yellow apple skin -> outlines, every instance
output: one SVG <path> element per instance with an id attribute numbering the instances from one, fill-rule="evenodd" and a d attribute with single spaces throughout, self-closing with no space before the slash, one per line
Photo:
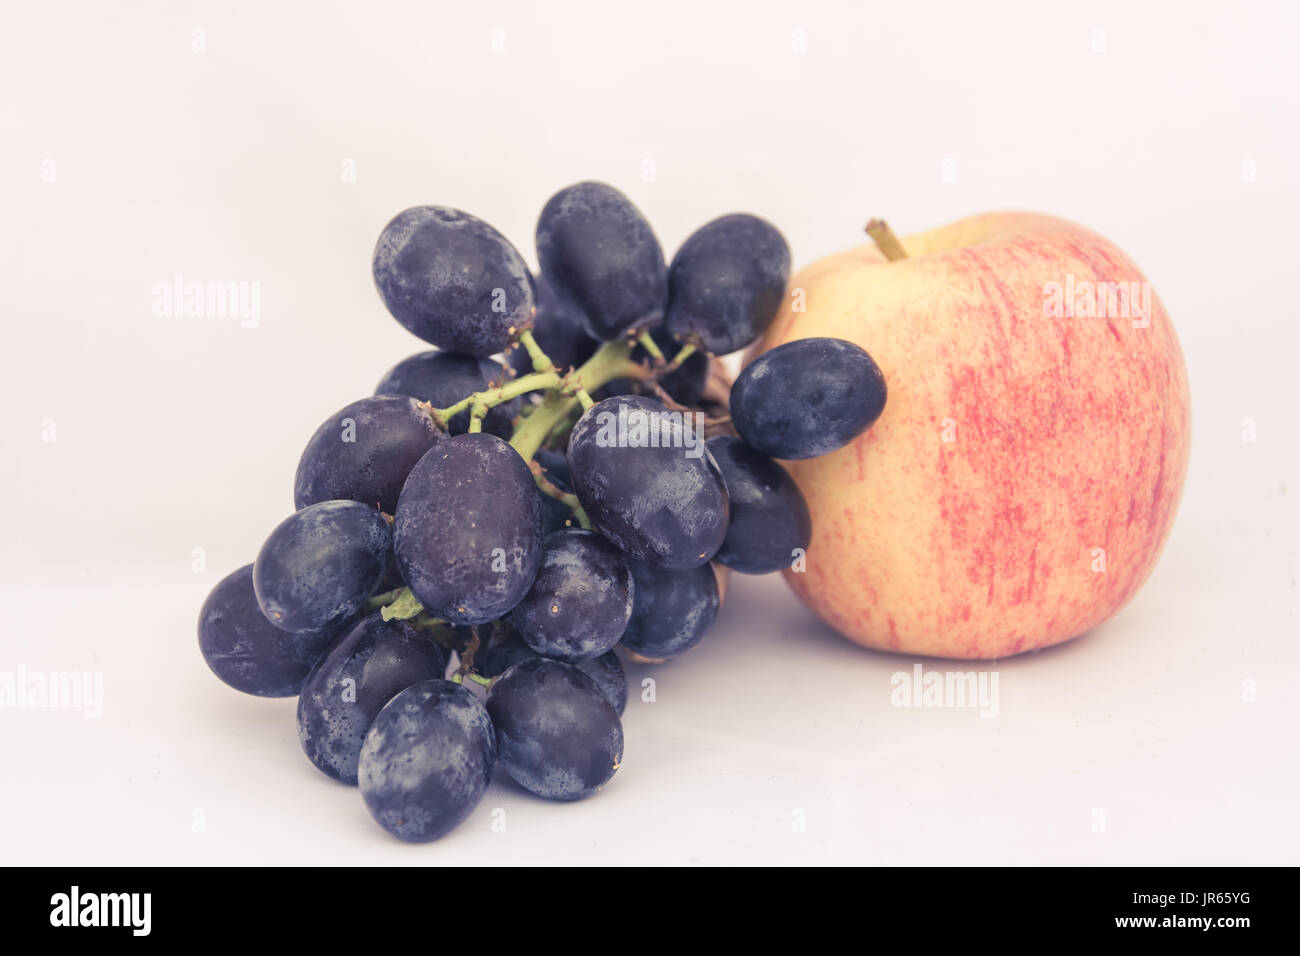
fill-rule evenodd
<path id="1" fill-rule="evenodd" d="M 966 660 L 997 658 L 1058 644 L 1101 624 L 1134 596 L 1154 567 L 1174 519 L 1187 468 L 1189 449 L 1189 393 L 1184 361 L 1171 321 L 1153 291 L 1148 325 L 1140 317 L 1056 317 L 1045 314 L 1047 282 L 1146 282 L 1137 267 L 1115 245 L 1079 225 L 1040 214 L 995 212 L 903 239 L 909 258 L 888 262 L 871 244 L 821 260 L 794 276 L 785 308 L 749 356 L 795 339 L 830 335 L 858 343 L 872 355 L 885 375 L 889 397 L 879 421 L 853 443 L 825 457 L 786 463 L 810 504 L 814 529 L 804 571 L 785 574 L 804 604 L 846 637 L 870 648 Z"/>

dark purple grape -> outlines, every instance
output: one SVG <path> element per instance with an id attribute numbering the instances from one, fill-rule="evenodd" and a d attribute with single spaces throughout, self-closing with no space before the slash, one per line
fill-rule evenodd
<path id="1" fill-rule="evenodd" d="M 886 384 L 882 372 L 868 353 L 849 341 L 831 338 L 810 338 L 788 342 L 765 353 L 744 369 L 733 385 L 730 397 L 731 418 L 737 431 L 749 446 L 774 458 L 789 460 L 823 456 L 848 444 L 876 421 L 886 405 Z"/>
<path id="2" fill-rule="evenodd" d="M 546 538 L 542 564 L 528 593 L 512 612 L 513 622 L 526 643 L 543 656 L 572 663 L 600 656 L 616 646 L 631 613 L 633 596 L 630 574 L 623 554 L 598 533 L 576 528 L 554 532 Z"/>
<path id="3" fill-rule="evenodd" d="M 681 569 L 705 564 L 719 548 L 726 534 L 728 502 L 721 476 L 706 449 L 703 437 L 681 413 L 669 412 L 659 402 L 640 396 L 616 396 L 602 401 L 585 412 L 571 432 L 568 455 L 574 490 L 594 528 L 631 556 L 664 567 Z"/>
<path id="4" fill-rule="evenodd" d="M 396 620 L 385 622 L 377 612 L 362 619 L 314 668 L 304 684 L 297 706 L 298 739 L 309 760 L 330 777 L 348 784 L 357 783 L 357 764 L 366 732 L 381 709 L 398 692 L 420 681 L 444 678 L 450 656 L 448 651 L 412 624 Z"/>
<path id="5" fill-rule="evenodd" d="M 625 709 L 628 697 L 628 687 L 624 668 L 617 654 L 612 650 L 598 657 L 582 661 L 576 665 L 596 682 L 602 693 L 615 709 L 621 717 Z"/>
<path id="6" fill-rule="evenodd" d="M 730 512 L 727 534 L 715 560 L 737 571 L 749 574 L 766 574 L 792 565 L 796 549 L 806 550 L 811 540 L 812 528 L 811 515 L 802 493 L 788 471 L 774 460 L 750 447 L 734 436 L 717 436 L 708 440 L 708 447 L 720 469 L 729 494 Z"/>
<path id="7" fill-rule="evenodd" d="M 782 234 L 766 221 L 748 214 L 732 214 L 715 219 L 692 234 L 676 253 L 669 270 L 669 296 L 665 325 L 678 340 L 693 342 L 712 355 L 724 355 L 750 345 L 771 325 L 783 302 L 790 271 L 790 251 Z"/>
<path id="8" fill-rule="evenodd" d="M 503 620 L 494 623 L 491 639 L 475 658 L 474 670 L 488 678 L 499 676 L 519 661 L 543 657 L 526 644 L 513 624 Z M 595 680 L 606 697 L 621 716 L 625 708 L 628 692 L 626 677 L 622 664 L 615 652 L 610 651 L 598 657 L 577 662 L 576 666 Z"/>
<path id="9" fill-rule="evenodd" d="M 387 373 L 376 388 L 376 395 L 404 395 L 429 403 L 436 409 L 447 408 L 474 393 L 505 382 L 508 377 L 505 367 L 492 359 L 435 350 L 418 353 L 400 362 Z M 513 429 L 513 419 L 518 413 L 519 399 L 515 398 L 489 409 L 483 420 L 482 430 L 509 439 Z M 466 433 L 470 422 L 470 411 L 466 410 L 452 417 L 448 423 L 448 433 L 454 435 Z"/>
<path id="10" fill-rule="evenodd" d="M 576 306 L 559 296 L 545 279 L 539 276 L 535 278 L 536 296 L 536 310 L 532 330 L 535 341 L 561 372 L 581 366 L 601 344 L 586 333 L 581 312 Z M 508 355 L 508 362 L 520 376 L 535 371 L 531 357 L 526 349 L 521 346 L 511 349 Z"/>
<path id="11" fill-rule="evenodd" d="M 572 485 L 567 456 L 565 452 L 557 449 L 543 448 L 538 451 L 534 457 L 537 463 L 544 469 L 547 479 L 563 491 L 572 492 Z"/>
<path id="12" fill-rule="evenodd" d="M 291 697 L 299 693 L 310 670 L 340 633 L 338 629 L 292 633 L 270 624 L 258 605 L 253 586 L 253 567 L 251 563 L 235 571 L 218 583 L 205 601 L 199 616 L 198 635 L 201 652 L 212 672 L 235 690 L 262 697 Z"/>
<path id="13" fill-rule="evenodd" d="M 396 836 L 409 842 L 426 842 L 441 837 L 463 822 L 479 803 L 491 779 L 496 757 L 496 742 L 492 724 L 482 703 L 464 687 L 447 680 L 431 680 L 410 686 L 395 696 L 382 710 L 370 728 L 360 754 L 358 778 L 365 804 L 380 826 Z"/>
<path id="14" fill-rule="evenodd" d="M 504 350 L 517 330 L 524 328 L 531 319 L 534 306 L 531 279 L 527 267 L 517 250 L 493 227 L 466 212 L 443 206 L 418 206 L 403 211 L 387 224 L 379 238 L 372 258 L 375 283 L 390 313 L 407 329 L 424 340 L 449 351 L 487 357 Z"/>
<path id="15" fill-rule="evenodd" d="M 714 622 L 720 606 L 720 598 L 715 573 L 710 565 L 679 571 L 667 570 L 636 561 L 628 561 L 634 582 L 634 609 L 620 643 L 626 648 L 650 659 L 664 659 L 681 653 L 696 645 Z"/>
<path id="16" fill-rule="evenodd" d="M 354 615 L 374 592 L 384 576 L 392 556 L 392 535 L 387 521 L 374 507 L 353 501 L 327 501 L 308 506 L 285 519 L 268 537 L 254 563 L 253 580 L 259 606 L 270 622 L 285 630 L 299 632 L 318 630 L 339 624 Z"/>
<path id="17" fill-rule="evenodd" d="M 576 800 L 590 795 L 607 783 L 622 763 L 623 733 L 619 715 L 593 679 L 574 665 L 536 657 L 516 664 L 495 680 L 489 690 L 487 709 L 497 734 L 499 765 L 519 784 L 537 795 L 554 800 Z"/>
<path id="18" fill-rule="evenodd" d="M 376 594 L 386 593 L 406 586 L 406 582 L 402 577 L 394 554 L 390 561 L 380 582 L 375 589 Z"/>
<path id="19" fill-rule="evenodd" d="M 568 504 L 550 495 L 542 494 L 540 498 L 542 514 L 542 524 L 543 536 L 571 527 L 576 527 L 577 523 L 574 519 L 573 511 Z"/>
<path id="20" fill-rule="evenodd" d="M 391 514 L 407 475 L 424 453 L 445 437 L 430 414 L 413 398 L 393 395 L 367 397 L 348 405 L 325 421 L 313 435 L 300 458 L 295 479 L 295 507 L 299 509 L 325 500 L 353 500 Z"/>
<path id="21" fill-rule="evenodd" d="M 473 669 L 483 676 L 491 678 L 499 675 L 519 661 L 541 656 L 524 642 L 517 629 L 508 617 L 494 622 L 490 626 L 480 628 L 480 636 L 488 636 L 486 644 L 476 655 Z"/>
<path id="22" fill-rule="evenodd" d="M 447 437 L 414 467 L 399 497 L 394 525 L 396 554 L 401 572 L 414 595 L 432 615 L 457 624 L 481 624 L 499 617 L 512 609 L 528 591 L 542 559 L 541 506 L 534 477 L 518 453 L 502 439 L 482 432 Z"/>
<path id="23" fill-rule="evenodd" d="M 558 293 L 578 308 L 589 336 L 606 342 L 634 329 L 655 325 L 662 319 L 667 297 L 667 271 L 661 247 L 648 222 L 625 195 L 604 183 L 584 182 L 563 189 L 548 201 L 539 218 L 536 240 L 542 274 Z"/>
<path id="24" fill-rule="evenodd" d="M 463 657 L 471 643 L 474 635 L 474 627 L 465 625 L 456 625 L 445 622 L 440 622 L 435 625 L 429 625 L 434 632 L 441 635 L 440 642 Z"/>

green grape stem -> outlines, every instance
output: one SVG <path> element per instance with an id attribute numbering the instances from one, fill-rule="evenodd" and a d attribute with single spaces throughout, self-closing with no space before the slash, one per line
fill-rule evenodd
<path id="1" fill-rule="evenodd" d="M 467 431 L 471 433 L 477 433 L 481 432 L 483 419 L 488 411 L 488 407 L 481 402 L 475 402 L 471 407 L 471 419 Z"/>
<path id="2" fill-rule="evenodd" d="M 569 507 L 580 526 L 584 529 L 590 530 L 591 524 L 589 519 L 575 494 L 564 492 L 550 481 L 545 475 L 544 469 L 535 461 L 531 461 L 529 465 L 533 472 L 537 485 L 542 492 L 560 501 Z"/>
<path id="3" fill-rule="evenodd" d="M 472 672 L 475 657 L 480 647 L 480 638 L 479 629 L 477 625 L 471 628 L 471 639 L 461 657 L 461 661 L 456 673 L 456 677 L 462 677 Z"/>
<path id="4" fill-rule="evenodd" d="M 485 412 L 491 408 L 531 391 L 557 389 L 564 383 L 561 377 L 554 371 L 534 373 L 520 377 L 503 385 L 471 394 L 453 405 L 443 409 L 435 409 L 434 414 L 445 423 L 457 414 L 481 404 Z"/>
<path id="5" fill-rule="evenodd" d="M 377 594 L 368 599 L 366 606 L 367 611 L 379 610 L 384 607 L 390 604 L 399 597 L 405 588 L 400 588 Z"/>
<path id="6" fill-rule="evenodd" d="M 649 330 L 640 333 L 637 339 L 638 342 L 652 358 L 656 364 L 661 365 L 665 363 L 666 359 L 663 353 L 653 338 Z"/>
<path id="7" fill-rule="evenodd" d="M 661 377 L 675 371 L 688 359 L 697 352 L 697 346 L 692 343 L 687 343 L 681 349 L 667 365 L 657 374 Z"/>
<path id="8" fill-rule="evenodd" d="M 415 617 L 424 611 L 424 607 L 407 586 L 397 591 L 393 600 L 388 604 L 380 609 L 381 617 L 384 621 L 396 620 L 404 620 Z"/>
<path id="9" fill-rule="evenodd" d="M 519 342 L 529 354 L 535 371 L 541 373 L 558 371 L 557 367 L 536 341 L 530 330 L 524 330 L 519 337 Z"/>
<path id="10" fill-rule="evenodd" d="M 536 371 L 500 386 L 477 392 L 444 409 L 430 409 L 442 425 L 466 409 L 471 410 L 470 432 L 480 432 L 482 417 L 493 407 L 532 391 L 546 391 L 544 399 L 528 411 L 513 432 L 510 443 L 525 461 L 530 463 L 544 443 L 566 425 L 579 409 L 586 411 L 594 404 L 589 393 L 616 379 L 629 378 L 652 382 L 674 370 L 697 349 L 694 345 L 686 345 L 668 365 L 659 364 L 652 370 L 630 359 L 636 341 L 619 339 L 605 343 L 580 367 L 564 376 L 558 373 L 553 362 L 537 344 L 529 330 L 520 333 L 519 341 L 528 351 Z M 424 607 L 406 586 L 371 598 L 368 607 L 379 609 L 383 620 L 408 620 L 424 613 Z M 568 504 L 582 528 L 590 528 L 590 522 L 575 495 L 561 492 L 543 476 L 539 467 L 533 469 L 541 490 Z"/>
<path id="11" fill-rule="evenodd" d="M 510 443 L 526 461 L 531 460 L 557 425 L 583 404 L 577 395 L 562 395 L 557 385 L 546 397 L 519 425 L 513 433 Z M 581 366 L 567 377 L 585 392 L 593 391 L 618 377 L 645 378 L 650 374 L 643 366 L 631 361 L 632 342 L 616 340 L 604 344 Z"/>

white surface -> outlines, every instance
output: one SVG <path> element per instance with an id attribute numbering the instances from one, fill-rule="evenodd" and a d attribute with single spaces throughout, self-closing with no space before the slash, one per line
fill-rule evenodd
<path id="1" fill-rule="evenodd" d="M 35 4 L 6 10 L 0 34 L 0 285 L 5 524 L 0 582 L 0 669 L 103 671 L 106 704 L 99 720 L 60 710 L 0 709 L 6 863 L 509 863 L 513 862 L 1296 863 L 1298 649 L 1295 241 L 1300 86 L 1294 61 L 1297 7 L 1283 4 L 1042 5 L 658 4 L 617 13 L 608 4 L 252 5 L 239 14 L 218 3 L 146 13 Z M 369 250 L 390 215 L 420 201 L 460 205 L 502 228 L 531 260 L 534 216 L 553 190 L 584 177 L 612 181 L 642 205 L 669 251 L 700 222 L 737 208 L 768 216 L 785 230 L 799 265 L 858 241 L 864 220 L 882 214 L 905 233 L 992 208 L 1036 208 L 1082 221 L 1118 241 L 1153 279 L 1181 334 L 1193 390 L 1194 452 L 1181 514 L 1161 564 L 1141 595 L 1113 621 L 1063 648 L 998 663 L 1000 714 L 892 708 L 890 676 L 913 660 L 856 650 L 819 625 L 774 578 L 738 581 L 713 635 L 683 660 L 657 671 L 657 702 L 628 705 L 626 763 L 606 792 L 579 805 L 549 805 L 499 781 L 469 823 L 436 846 L 402 847 L 372 824 L 356 792 L 328 782 L 297 751 L 292 702 L 245 699 L 207 674 L 193 638 L 198 606 L 215 581 L 250 557 L 289 507 L 295 459 L 316 424 L 421 345 L 386 316 L 369 279 Z M 153 317 L 153 286 L 180 272 L 191 280 L 260 282 L 262 322 Z M 505 808 L 506 832 L 491 832 L 492 808 Z M 191 572 L 192 549 L 205 549 L 207 571 Z M 355 160 L 356 182 L 341 181 L 343 160 Z"/>

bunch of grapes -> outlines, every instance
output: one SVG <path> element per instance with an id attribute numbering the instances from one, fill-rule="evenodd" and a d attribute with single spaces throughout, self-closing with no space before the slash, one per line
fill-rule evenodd
<path id="1" fill-rule="evenodd" d="M 294 482 L 295 511 L 270 533 L 254 561 L 218 583 L 201 610 L 198 638 L 207 663 L 222 680 L 241 691 L 267 697 L 298 695 L 298 735 L 306 755 L 324 774 L 359 787 L 370 812 L 385 829 L 407 841 L 435 840 L 473 811 L 497 767 L 539 797 L 575 801 L 603 788 L 621 766 L 627 683 L 616 645 L 638 661 L 663 661 L 695 647 L 714 622 L 720 603 L 718 565 L 751 575 L 774 572 L 799 559 L 811 541 L 810 512 L 796 484 L 779 461 L 827 454 L 867 429 L 884 408 L 884 378 L 867 352 L 844 340 L 807 338 L 776 348 L 750 364 L 726 394 L 710 371 L 711 358 L 745 348 L 769 327 L 784 300 L 791 262 L 787 243 L 772 225 L 752 215 L 724 215 L 689 236 L 669 265 L 649 224 L 627 197 L 607 185 L 582 182 L 555 195 L 542 210 L 536 236 L 540 275 L 533 276 L 518 252 L 494 227 L 459 210 L 432 205 L 407 209 L 386 225 L 374 251 L 373 278 L 388 310 L 407 329 L 438 348 L 403 360 L 383 377 L 374 395 L 349 404 L 322 424 L 304 449 Z"/>

